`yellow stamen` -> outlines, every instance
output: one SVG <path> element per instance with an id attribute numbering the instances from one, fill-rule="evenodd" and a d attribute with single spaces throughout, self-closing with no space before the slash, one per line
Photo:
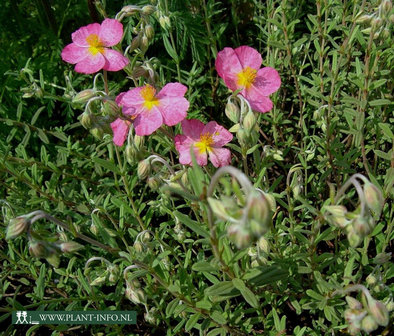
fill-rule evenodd
<path id="1" fill-rule="evenodd" d="M 195 147 L 198 148 L 200 154 L 202 154 L 206 152 L 206 151 L 211 152 L 212 150 L 212 146 L 214 143 L 213 136 L 209 133 L 205 133 L 200 135 L 200 141 L 195 143 Z"/>
<path id="2" fill-rule="evenodd" d="M 257 74 L 257 70 L 251 68 L 247 66 L 247 67 L 237 74 L 238 79 L 237 82 L 238 85 L 242 86 L 246 89 L 248 89 L 254 82 Z"/>
<path id="3" fill-rule="evenodd" d="M 90 34 L 90 35 L 86 37 L 86 42 L 88 43 L 89 47 L 88 49 L 89 51 L 93 56 L 97 54 L 98 53 L 104 53 L 105 49 L 97 34 Z"/>
<path id="4" fill-rule="evenodd" d="M 144 108 L 145 106 L 149 111 L 152 107 L 160 105 L 159 104 L 159 102 L 158 98 L 155 97 L 156 90 L 150 85 L 145 85 L 147 86 L 143 87 L 140 93 L 142 98 L 145 100 L 143 104 L 144 104 Z"/>

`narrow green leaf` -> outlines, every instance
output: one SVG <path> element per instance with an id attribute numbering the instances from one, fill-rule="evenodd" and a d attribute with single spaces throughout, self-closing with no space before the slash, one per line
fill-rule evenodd
<path id="1" fill-rule="evenodd" d="M 36 283 L 36 293 L 38 297 L 42 300 L 44 295 L 45 285 L 46 266 L 46 265 L 47 264 L 43 263 L 40 268 L 40 271 L 39 276 Z"/>
<path id="2" fill-rule="evenodd" d="M 94 163 L 98 164 L 99 165 L 108 170 L 117 174 L 120 174 L 120 170 L 119 169 L 113 162 L 103 159 L 97 157 L 93 157 L 92 159 Z"/>
<path id="3" fill-rule="evenodd" d="M 165 48 L 167 52 L 176 63 L 179 63 L 179 58 L 176 52 L 172 46 L 167 36 L 163 34 L 163 40 Z"/>
<path id="4" fill-rule="evenodd" d="M 199 223 L 193 220 L 192 220 L 187 216 L 183 214 L 178 211 L 174 211 L 174 213 L 175 217 L 179 219 L 181 222 L 181 223 L 185 225 L 190 229 L 201 236 L 205 238 L 209 238 L 209 233 L 204 229 L 203 229 Z"/>
<path id="5" fill-rule="evenodd" d="M 205 272 L 203 271 L 209 272 L 213 272 L 218 271 L 218 269 L 212 266 L 209 262 L 205 261 L 200 261 L 193 264 L 192 269 L 192 270 L 196 271 Z"/>
<path id="6" fill-rule="evenodd" d="M 201 314 L 197 313 L 198 314 L 193 314 L 188 320 L 186 323 L 185 328 L 186 331 L 188 331 L 192 329 L 197 323 L 198 321 L 201 316 Z"/>
<path id="7" fill-rule="evenodd" d="M 222 324 L 226 324 L 227 321 L 223 315 L 223 314 L 218 311 L 213 311 L 211 315 L 212 319 L 218 323 L 224 325 Z"/>

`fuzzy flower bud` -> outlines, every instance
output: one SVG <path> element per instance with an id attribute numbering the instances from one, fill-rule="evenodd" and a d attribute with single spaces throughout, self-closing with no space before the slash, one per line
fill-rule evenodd
<path id="1" fill-rule="evenodd" d="M 362 23 L 360 24 L 368 23 L 372 20 L 372 16 L 370 15 L 361 15 L 361 17 L 360 15 L 356 21 L 356 23 Z"/>
<path id="2" fill-rule="evenodd" d="M 369 209 L 371 209 L 377 217 L 379 217 L 383 206 L 383 197 L 381 191 L 373 184 L 369 182 L 366 182 L 363 188 L 365 200 Z"/>
<path id="3" fill-rule="evenodd" d="M 68 241 L 68 242 L 61 243 L 59 246 L 61 251 L 65 253 L 73 253 L 84 248 L 84 246 L 76 242 L 72 241 Z"/>
<path id="4" fill-rule="evenodd" d="M 35 240 L 29 240 L 29 252 L 33 257 L 42 258 L 40 257 L 45 257 L 47 254 L 47 250 L 44 242 Z"/>
<path id="5" fill-rule="evenodd" d="M 372 286 L 376 285 L 377 281 L 376 277 L 373 275 L 371 274 L 367 276 L 366 281 L 368 285 Z"/>
<path id="6" fill-rule="evenodd" d="M 362 305 L 361 302 L 354 298 L 350 296 L 346 296 L 346 300 L 348 304 L 350 309 L 360 310 L 362 309 Z"/>
<path id="7" fill-rule="evenodd" d="M 238 141 L 242 147 L 248 144 L 248 134 L 246 130 L 242 128 L 240 128 L 237 132 L 236 136 L 237 136 Z"/>
<path id="8" fill-rule="evenodd" d="M 361 329 L 368 333 L 369 333 L 377 329 L 378 328 L 378 324 L 377 323 L 371 315 L 367 315 L 366 318 L 365 316 L 361 322 Z"/>
<path id="9" fill-rule="evenodd" d="M 150 177 L 147 179 L 147 183 L 150 188 L 154 191 L 158 189 L 161 183 L 160 178 L 153 176 L 154 177 Z"/>
<path id="10" fill-rule="evenodd" d="M 376 322 L 377 323 L 382 326 L 387 326 L 389 321 L 389 314 L 387 309 L 385 305 L 381 302 L 372 298 L 368 299 L 368 307 L 371 315 Z"/>
<path id="11" fill-rule="evenodd" d="M 113 118 L 117 118 L 118 117 L 120 113 L 120 109 L 116 102 L 111 100 L 106 100 L 103 104 L 102 111 L 104 115 L 107 115 Z"/>
<path id="12" fill-rule="evenodd" d="M 271 225 L 272 221 L 272 217 L 271 208 L 269 203 L 263 194 L 259 192 L 255 192 L 249 195 L 248 203 L 249 209 L 247 214 L 251 231 L 254 236 L 259 237 L 264 234 L 268 231 Z"/>
<path id="13" fill-rule="evenodd" d="M 76 105 L 82 105 L 86 104 L 89 100 L 95 96 L 95 91 L 92 89 L 87 89 L 85 90 L 84 90 L 75 95 L 73 99 L 72 98 L 72 103 Z"/>
<path id="14" fill-rule="evenodd" d="M 235 244 L 239 249 L 244 248 L 250 246 L 251 242 L 252 242 L 251 237 L 249 231 L 245 229 L 245 227 L 239 224 L 233 224 L 228 227 L 227 232 L 228 236 Z"/>
<path id="15" fill-rule="evenodd" d="M 12 239 L 17 237 L 23 233 L 27 230 L 30 224 L 30 221 L 28 216 L 24 215 L 12 219 L 10 220 L 6 230 L 6 240 Z"/>
<path id="16" fill-rule="evenodd" d="M 86 129 L 90 129 L 92 126 L 93 121 L 94 117 L 94 115 L 88 112 L 85 112 L 80 115 L 80 122 L 82 126 Z"/>
<path id="17" fill-rule="evenodd" d="M 382 265 L 389 261 L 390 261 L 392 253 L 387 253 L 383 252 L 378 254 L 377 254 L 375 258 L 373 259 L 374 263 L 378 265 Z"/>
<path id="18" fill-rule="evenodd" d="M 146 321 L 147 322 L 154 325 L 157 325 L 159 321 L 157 317 L 158 313 L 156 308 L 151 308 L 149 311 L 144 314 L 144 318 Z"/>
<path id="19" fill-rule="evenodd" d="M 240 111 L 238 106 L 229 99 L 226 105 L 225 112 L 226 115 L 232 122 L 237 123 L 239 122 L 240 115 Z"/>
<path id="20" fill-rule="evenodd" d="M 131 286 L 127 285 L 125 292 L 125 296 L 132 302 L 136 304 L 139 304 L 145 302 L 146 298 L 144 292 L 143 293 L 142 289 L 133 289 Z"/>
<path id="21" fill-rule="evenodd" d="M 149 25 L 146 25 L 144 30 L 145 34 L 148 39 L 148 40 L 152 40 L 154 36 L 154 30 L 152 25 L 148 24 Z"/>
<path id="22" fill-rule="evenodd" d="M 368 221 L 365 217 L 358 216 L 352 221 L 353 231 L 362 237 L 363 237 L 367 236 L 370 232 L 371 231 Z"/>
<path id="23" fill-rule="evenodd" d="M 380 6 L 381 6 L 384 12 L 386 13 L 390 13 L 390 12 L 392 8 L 392 2 L 389 0 L 383 0 Z"/>
<path id="24" fill-rule="evenodd" d="M 149 175 L 151 171 L 151 166 L 148 160 L 143 160 L 138 163 L 137 172 L 138 177 L 142 180 L 146 179 Z"/>
<path id="25" fill-rule="evenodd" d="M 150 5 L 145 5 L 147 6 L 142 7 L 142 14 L 146 15 L 150 15 L 156 11 L 156 8 L 154 6 Z"/>
<path id="26" fill-rule="evenodd" d="M 248 111 L 244 119 L 243 120 L 243 127 L 246 131 L 250 132 L 254 127 L 256 123 L 256 117 L 253 111 L 249 110 L 251 111 Z"/>
<path id="27" fill-rule="evenodd" d="M 328 205 L 324 207 L 326 215 L 325 216 L 328 221 L 333 225 L 340 228 L 344 228 L 349 224 L 349 220 L 346 218 L 347 208 L 341 205 Z"/>
<path id="28" fill-rule="evenodd" d="M 144 136 L 140 136 L 136 135 L 134 137 L 134 145 L 138 151 L 139 150 L 144 146 L 145 141 L 145 137 Z"/>
<path id="29" fill-rule="evenodd" d="M 141 51 L 144 52 L 148 49 L 149 45 L 149 41 L 146 35 L 143 35 L 141 39 L 140 46 Z"/>
<path id="30" fill-rule="evenodd" d="M 353 228 L 351 231 L 350 229 L 347 235 L 347 238 L 349 242 L 349 245 L 353 247 L 356 247 L 361 243 L 362 239 L 356 232 L 354 232 Z"/>
<path id="31" fill-rule="evenodd" d="M 135 50 L 136 49 L 140 47 L 141 39 L 142 36 L 140 34 L 133 38 L 133 40 L 131 42 L 129 50 L 130 52 Z"/>
<path id="32" fill-rule="evenodd" d="M 140 11 L 140 8 L 136 6 L 132 5 L 126 5 L 128 6 L 124 6 L 121 10 L 121 12 L 125 14 L 126 18 L 128 16 L 130 16 Z"/>

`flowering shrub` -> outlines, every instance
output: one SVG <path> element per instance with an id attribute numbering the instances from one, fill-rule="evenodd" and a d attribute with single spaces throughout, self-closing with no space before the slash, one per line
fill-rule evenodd
<path id="1" fill-rule="evenodd" d="M 334 0 L 310 3 L 279 1 L 220 2 L 152 0 L 115 8 L 117 2 L 87 1 L 92 23 L 82 27 L 88 19 L 85 7 L 54 1 L 53 7 L 44 7 L 30 14 L 51 26 L 54 49 L 41 64 L 36 58 L 49 42 L 42 41 L 19 72 L 8 72 L 0 100 L 4 103 L 0 169 L 2 176 L 2 279 L 2 322 L 9 333 L 69 335 L 80 333 L 114 335 L 284 335 L 389 334 L 393 316 L 393 267 L 390 250 L 394 233 L 390 199 L 393 195 L 391 90 L 392 28 L 393 11 L 391 1 L 349 2 Z M 36 310 L 136 310 L 137 325 L 19 326 L 6 322 L 12 311 Z"/>

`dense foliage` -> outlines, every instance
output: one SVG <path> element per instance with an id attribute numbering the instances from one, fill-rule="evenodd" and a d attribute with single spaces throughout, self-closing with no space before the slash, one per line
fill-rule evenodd
<path id="1" fill-rule="evenodd" d="M 131 5 L 125 1 L 6 1 L 0 12 L 0 72 L 4 75 L 0 87 L 0 162 L 2 222 L 0 228 L 0 275 L 1 328 L 6 335 L 76 335 L 80 334 L 131 335 L 317 335 L 358 334 L 390 335 L 392 320 L 394 266 L 391 260 L 393 233 L 394 136 L 393 131 L 393 53 L 392 28 L 394 17 L 391 1 L 350 1 L 330 0 L 306 1 L 178 0 L 136 1 Z M 235 135 L 226 147 L 231 150 L 231 168 L 200 167 L 193 156 L 194 166 L 182 165 L 173 139 L 182 134 L 182 126 L 163 126 L 155 133 L 141 137 L 131 132 L 123 146 L 115 146 L 110 123 L 119 112 L 114 97 L 132 88 L 148 84 L 161 88 L 172 81 L 187 86 L 188 119 L 217 122 Z M 245 44 L 260 52 L 264 66 L 276 69 L 282 81 L 279 90 L 270 96 L 274 108 L 266 113 L 251 112 L 245 99 L 229 91 L 215 68 L 216 55 L 226 47 L 236 48 Z M 116 17 L 123 24 L 124 40 L 114 48 L 130 59 L 123 71 L 84 75 L 60 59 L 63 48 L 71 42 L 70 34 L 86 24 Z M 137 310 L 137 325 L 113 326 L 16 326 L 10 324 L 10 313 L 15 310 L 86 310 Z"/>

